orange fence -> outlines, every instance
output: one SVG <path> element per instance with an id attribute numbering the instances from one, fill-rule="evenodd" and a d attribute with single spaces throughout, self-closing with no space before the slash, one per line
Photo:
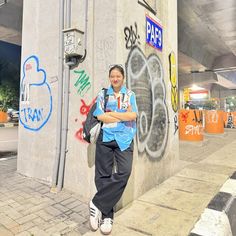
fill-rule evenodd
<path id="1" fill-rule="evenodd" d="M 208 133 L 217 134 L 224 133 L 224 112 L 219 110 L 205 110 L 204 115 L 205 113 L 205 132 Z"/>
<path id="2" fill-rule="evenodd" d="M 203 139 L 203 111 L 199 110 L 188 110 L 183 109 L 179 110 L 179 138 L 180 140 L 189 141 L 202 141 Z"/>
<path id="3" fill-rule="evenodd" d="M 0 111 L 0 123 L 4 123 L 8 121 L 8 116 L 6 112 L 4 112 Z"/>

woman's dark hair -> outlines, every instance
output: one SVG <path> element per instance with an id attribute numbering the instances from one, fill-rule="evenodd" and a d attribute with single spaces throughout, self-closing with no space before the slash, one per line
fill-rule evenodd
<path id="1" fill-rule="evenodd" d="M 125 77 L 124 74 L 124 70 L 122 66 L 120 65 L 115 64 L 117 65 L 112 65 L 109 70 L 109 78 L 110 76 L 110 75 L 112 71 L 112 70 L 116 69 L 121 73 L 123 77 Z"/>

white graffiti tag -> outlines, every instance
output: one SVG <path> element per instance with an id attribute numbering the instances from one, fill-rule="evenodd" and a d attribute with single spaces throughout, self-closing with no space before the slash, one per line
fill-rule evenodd
<path id="1" fill-rule="evenodd" d="M 191 125 L 187 125 L 185 128 L 185 134 L 196 135 L 200 135 L 202 132 L 202 126 L 199 125 L 195 126 Z"/>
<path id="2" fill-rule="evenodd" d="M 151 54 L 147 59 L 138 47 L 133 47 L 130 53 L 126 64 L 127 70 L 127 79 L 128 87 L 135 92 L 137 103 L 139 116 L 137 121 L 138 127 L 137 135 L 138 149 L 140 153 L 146 151 L 151 158 L 158 160 L 162 158 L 164 154 L 167 142 L 169 123 L 168 114 L 165 100 L 166 92 L 163 77 L 163 69 L 161 61 L 156 54 Z"/>

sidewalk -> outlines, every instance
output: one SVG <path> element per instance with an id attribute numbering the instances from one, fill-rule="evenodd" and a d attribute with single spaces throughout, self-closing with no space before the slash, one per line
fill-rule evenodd
<path id="1" fill-rule="evenodd" d="M 226 192 L 231 188 L 229 184 L 228 190 L 222 190 L 221 187 L 236 170 L 236 130 L 229 130 L 226 134 L 217 136 L 208 136 L 206 141 L 200 144 L 196 144 L 180 142 L 180 152 L 181 154 L 180 163 L 183 169 L 174 176 L 170 178 L 160 185 L 152 189 L 120 211 L 116 213 L 112 236 L 143 236 L 147 235 L 168 236 L 198 236 L 197 231 L 190 233 L 196 223 L 205 209 L 214 197 L 220 191 Z M 16 168 L 16 158 L 5 159 L 1 158 L 0 161 L 0 236 L 16 235 L 19 236 L 55 236 L 59 235 L 80 236 L 78 235 L 92 236 L 101 235 L 99 231 L 90 233 L 88 225 L 88 213 L 87 202 L 84 201 L 77 195 L 64 190 L 57 194 L 50 193 L 49 186 L 41 182 L 20 175 L 15 172 Z M 235 213 L 233 214 L 231 209 L 231 222 L 236 222 Z M 231 199 L 227 209 L 230 210 L 230 206 L 235 202 Z M 216 198 L 215 204 L 220 202 L 221 198 Z M 217 234 L 220 236 L 230 236 L 230 234 Z M 210 234 L 205 234 L 201 236 L 217 235 L 207 232 Z M 216 224 L 220 225 L 222 222 L 218 221 Z M 224 229 L 228 226 L 221 225 Z M 211 220 L 209 215 L 208 224 Z M 224 195 L 222 199 L 225 200 Z"/>
<path id="2" fill-rule="evenodd" d="M 77 195 L 64 190 L 57 194 L 50 193 L 50 188 L 45 184 L 30 178 L 22 176 L 16 173 L 16 157 L 11 158 L 0 158 L 0 236 L 9 236 L 13 235 L 22 236 L 57 236 L 61 235 L 78 236 L 85 233 L 89 230 L 88 223 L 88 210 L 87 203 L 81 200 L 80 196 Z"/>
<path id="3" fill-rule="evenodd" d="M 201 227 L 201 235 L 191 231 L 209 203 L 217 204 L 225 201 L 224 196 L 216 201 L 211 201 L 218 192 L 220 191 L 221 187 L 236 170 L 236 130 L 228 130 L 226 134 L 222 135 L 208 135 L 207 140 L 202 143 L 194 144 L 186 142 L 180 142 L 181 161 L 184 168 L 174 176 L 170 178 L 160 185 L 152 189 L 123 209 L 116 214 L 112 235 L 123 236 L 152 236 L 213 236 L 235 236 L 236 234 L 227 231 L 230 226 L 220 219 L 216 217 L 218 213 L 208 215 Z M 231 220 L 235 229 L 236 215 L 236 206 L 229 203 L 228 207 L 234 217 Z M 87 232 L 85 236 L 92 236 L 101 235 L 100 232 Z M 236 185 L 234 182 L 234 190 L 236 193 Z M 212 218 L 217 220 L 217 222 L 213 222 Z M 214 227 L 208 227 L 211 223 Z M 232 205 L 234 211 L 232 212 Z"/>

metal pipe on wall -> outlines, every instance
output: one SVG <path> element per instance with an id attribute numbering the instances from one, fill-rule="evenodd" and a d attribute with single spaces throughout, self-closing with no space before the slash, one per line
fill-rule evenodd
<path id="1" fill-rule="evenodd" d="M 61 147 L 61 151 L 59 167 L 58 179 L 57 190 L 61 191 L 63 184 L 64 176 L 65 162 L 67 143 L 68 122 L 69 104 L 69 99 L 70 79 L 70 69 L 69 64 L 65 66 L 64 86 L 64 100 L 63 115 L 62 132 Z M 67 29 L 71 27 L 71 0 L 67 0 L 66 3 L 66 11 L 65 24 L 65 28 Z"/>
<path id="2" fill-rule="evenodd" d="M 63 97 L 63 81 L 64 61 L 64 49 L 63 51 L 64 45 L 63 29 L 64 27 L 64 0 L 60 0 L 59 5 L 59 53 L 58 51 L 59 56 L 58 58 L 59 60 L 58 65 L 59 63 L 58 70 L 58 95 L 57 116 L 56 137 L 56 152 L 54 165 L 52 179 L 52 186 L 51 191 L 54 192 L 57 184 L 58 179 L 58 175 L 60 159 L 61 139 L 62 132 L 61 131 L 62 121 L 62 117 Z"/>

